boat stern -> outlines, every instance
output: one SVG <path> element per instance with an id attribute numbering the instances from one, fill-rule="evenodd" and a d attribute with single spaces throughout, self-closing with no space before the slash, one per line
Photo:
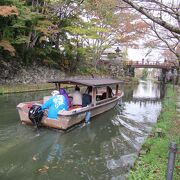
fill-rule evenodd
<path id="1" fill-rule="evenodd" d="M 28 124 L 32 124 L 32 123 L 29 118 L 28 115 L 29 110 L 31 106 L 31 104 L 25 103 L 22 103 L 18 104 L 16 108 L 17 108 L 20 118 L 21 122 L 24 123 Z"/>

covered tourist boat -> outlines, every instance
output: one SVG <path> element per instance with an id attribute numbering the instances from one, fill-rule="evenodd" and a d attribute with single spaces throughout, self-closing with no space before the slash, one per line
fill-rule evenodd
<path id="1" fill-rule="evenodd" d="M 67 111 L 63 110 L 58 112 L 58 118 L 56 119 L 51 119 L 47 117 L 47 113 L 44 113 L 41 121 L 41 125 L 47 127 L 66 130 L 77 124 L 84 122 L 87 116 L 90 116 L 90 119 L 95 116 L 105 112 L 113 108 L 123 96 L 123 92 L 122 92 L 119 87 L 123 82 L 119 80 L 112 79 L 106 78 L 103 78 L 99 79 L 63 79 L 59 80 L 49 81 L 49 83 L 54 83 L 57 90 L 58 90 L 65 85 L 69 85 L 72 87 L 76 85 L 80 86 L 81 88 L 81 93 L 84 95 L 87 93 L 82 93 L 82 89 L 86 89 L 87 87 L 91 87 L 92 90 L 91 97 L 92 95 L 91 104 L 84 107 L 76 107 L 70 106 L 68 110 Z M 33 124 L 31 120 L 29 118 L 29 111 L 33 104 L 37 104 L 42 105 L 49 97 L 44 97 L 43 100 L 38 101 L 26 102 L 21 103 L 17 105 L 17 107 L 20 117 L 21 122 L 24 124 Z M 72 101 L 72 97 L 71 94 L 68 94 L 70 101 Z"/>

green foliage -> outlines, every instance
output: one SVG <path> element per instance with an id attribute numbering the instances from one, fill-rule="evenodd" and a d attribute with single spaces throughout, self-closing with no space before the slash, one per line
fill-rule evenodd
<path id="1" fill-rule="evenodd" d="M 112 60 L 113 59 L 117 57 L 118 56 L 114 53 L 108 53 L 107 57 Z"/>
<path id="2" fill-rule="evenodd" d="M 75 13 L 68 15 L 69 11 L 66 11 L 67 6 L 70 6 L 74 3 L 71 1 L 51 1 L 47 0 L 45 4 L 44 1 L 38 1 L 33 5 L 31 1 L 19 0 L 10 0 L 6 1 L 1 1 L 0 5 L 8 5 L 9 7 L 12 5 L 18 9 L 19 15 L 10 17 L 0 17 L 0 26 L 2 27 L 0 30 L 0 39 L 6 39 L 9 44 L 3 42 L 1 47 L 1 51 L 4 59 L 10 59 L 7 54 L 12 55 L 12 50 L 14 47 L 13 56 L 16 50 L 16 56 L 18 61 L 20 61 L 26 65 L 28 65 L 34 61 L 48 66 L 52 66 L 57 68 L 62 67 L 66 69 L 70 69 L 76 70 L 78 65 L 79 61 L 83 61 L 83 57 L 85 57 L 86 52 L 86 48 L 80 47 L 76 45 L 80 42 L 75 42 L 75 45 L 72 45 L 73 37 L 71 41 L 68 38 L 67 33 L 75 35 L 82 34 L 83 29 L 78 28 L 78 26 L 72 26 L 79 21 Z M 57 11 L 62 11 L 64 17 L 60 18 L 53 12 L 54 7 L 60 9 Z M 64 50 L 62 53 L 59 49 L 60 42 Z M 57 7 L 54 4 L 58 3 Z M 59 7 L 60 4 L 63 7 Z"/>
<path id="3" fill-rule="evenodd" d="M 16 36 L 16 40 L 15 38 L 14 41 L 11 42 L 14 44 L 24 44 L 28 42 L 28 36 L 18 35 L 20 36 Z"/>
<path id="4" fill-rule="evenodd" d="M 80 66 L 78 70 L 79 70 L 78 73 L 78 74 L 85 75 L 93 75 L 91 76 L 98 75 L 107 75 L 107 68 L 103 67 L 103 66 L 99 69 L 98 70 L 93 67 L 89 66 L 87 69 L 87 66 Z"/>
<path id="5" fill-rule="evenodd" d="M 1 7 L 3 5 L 12 5 L 14 1 L 15 0 L 1 0 L 0 3 Z"/>
<path id="6" fill-rule="evenodd" d="M 91 66 L 96 69 L 97 63 L 103 51 L 114 43 L 117 37 L 116 34 L 119 30 L 118 26 L 119 24 L 119 14 L 115 14 L 116 8 L 116 1 L 103 0 L 97 1 L 83 1 L 79 0 L 75 1 L 68 0 L 38 0 L 34 1 L 28 0 L 1 0 L 0 4 L 1 6 L 6 5 L 9 10 L 12 6 L 17 11 L 9 16 L 0 16 L 0 40 L 7 40 L 11 48 L 1 48 L 4 60 L 10 61 L 10 56 L 15 55 L 15 59 L 25 65 L 29 65 L 33 62 L 42 63 L 40 64 L 61 68 L 70 72 L 79 70 L 79 66 L 83 64 L 83 68 Z M 14 49 L 14 53 L 8 50 Z"/>
<path id="7" fill-rule="evenodd" d="M 88 31 L 89 30 L 76 26 L 78 27 L 74 26 L 68 26 L 64 28 L 62 28 L 72 34 L 79 35 L 85 35 Z"/>
<path id="8" fill-rule="evenodd" d="M 142 77 L 141 77 L 143 80 L 147 78 L 148 74 L 148 70 L 144 68 L 142 73 Z"/>

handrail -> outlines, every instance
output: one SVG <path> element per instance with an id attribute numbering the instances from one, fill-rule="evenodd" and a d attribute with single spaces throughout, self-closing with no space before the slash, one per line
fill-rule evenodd
<path id="1" fill-rule="evenodd" d="M 146 62 L 142 61 L 124 61 L 124 65 L 139 65 L 144 66 L 151 65 L 152 67 L 152 65 L 156 66 L 171 67 L 177 67 L 177 65 L 176 64 L 172 62 L 167 62 L 169 61 L 165 62 L 153 61 L 144 61 Z"/>

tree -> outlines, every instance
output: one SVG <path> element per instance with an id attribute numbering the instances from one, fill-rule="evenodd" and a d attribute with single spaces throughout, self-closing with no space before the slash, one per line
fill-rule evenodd
<path id="1" fill-rule="evenodd" d="M 124 46 L 137 45 L 135 42 L 145 30 L 147 26 L 143 21 L 140 21 L 139 16 L 130 14 L 127 10 L 118 11 L 116 7 L 118 3 L 114 0 L 115 1 L 103 0 L 98 1 L 89 1 L 84 4 L 84 9 L 81 14 L 82 22 L 78 25 L 79 29 L 79 33 L 80 33 L 78 37 L 81 42 L 84 46 L 88 48 L 89 56 L 91 60 L 90 60 L 96 70 L 96 66 L 104 50 L 108 48 L 113 46 L 114 44 L 118 43 Z"/>
<path id="2" fill-rule="evenodd" d="M 0 36 L 1 41 L 5 41 L 7 42 L 16 49 L 16 57 L 19 57 L 19 59 L 25 62 L 27 62 L 27 60 L 32 58 L 32 54 L 33 55 L 37 53 L 32 53 L 32 49 L 34 51 L 33 47 L 35 47 L 38 41 L 43 34 L 41 30 L 40 29 L 36 29 L 41 20 L 42 21 L 46 19 L 46 18 L 43 14 L 34 12 L 31 9 L 31 7 L 26 5 L 26 1 L 21 1 L 17 0 L 13 1 L 9 0 L 4 2 L 4 6 L 0 6 L 3 10 L 2 12 L 6 12 L 6 16 L 0 15 L 0 23 L 2 27 L 1 29 L 2 33 L 1 32 L 2 36 Z M 10 17 L 9 13 L 7 17 L 7 9 L 11 15 Z M 47 23 L 43 23 L 43 25 L 47 25 Z M 47 28 L 46 32 L 49 31 Z"/>
<path id="3" fill-rule="evenodd" d="M 180 54 L 178 48 L 179 50 L 180 42 L 180 26 L 179 9 L 180 3 L 179 1 L 175 1 L 155 0 L 148 0 L 144 1 L 138 0 L 121 0 L 126 3 L 143 15 L 147 17 L 146 22 L 150 27 L 154 34 L 161 42 L 158 43 L 158 47 L 160 47 L 167 51 L 167 49 L 170 51 L 176 56 L 179 63 L 179 65 L 177 69 L 179 73 L 180 61 Z M 157 39 L 152 39 L 152 40 L 157 42 Z"/>
<path id="4" fill-rule="evenodd" d="M 138 0 L 137 1 L 131 0 L 122 0 L 135 9 L 139 12 L 146 16 L 149 19 L 144 19 L 154 33 L 155 36 L 166 45 L 167 48 L 176 55 L 179 60 L 179 55 L 176 50 L 179 44 L 180 36 L 180 22 L 178 9 L 179 5 L 178 2 L 175 1 L 151 0 L 142 1 Z M 152 21 L 147 21 L 150 19 Z"/>
<path id="5" fill-rule="evenodd" d="M 19 13 L 16 7 L 14 6 L 0 6 L 0 21 L 2 25 L 4 21 L 5 24 L 4 20 L 7 19 L 7 20 L 11 18 L 13 16 L 18 16 L 19 14 Z M 1 47 L 6 51 L 11 52 L 9 53 L 13 56 L 15 56 L 15 50 L 14 48 L 8 40 L 3 40 L 4 35 L 5 37 L 4 33 L 6 26 L 3 26 L 0 31 L 0 47 Z"/>
<path id="6" fill-rule="evenodd" d="M 177 3 L 174 1 L 153 0 L 147 0 L 143 1 L 139 0 L 121 0 L 126 3 L 135 9 L 139 12 L 144 15 L 149 19 L 153 21 L 154 23 L 158 24 L 168 30 L 173 33 L 180 34 L 179 21 L 179 10 L 180 2 L 177 1 Z M 171 20 L 172 21 L 167 21 L 167 16 L 164 16 L 165 14 L 168 15 Z"/>

